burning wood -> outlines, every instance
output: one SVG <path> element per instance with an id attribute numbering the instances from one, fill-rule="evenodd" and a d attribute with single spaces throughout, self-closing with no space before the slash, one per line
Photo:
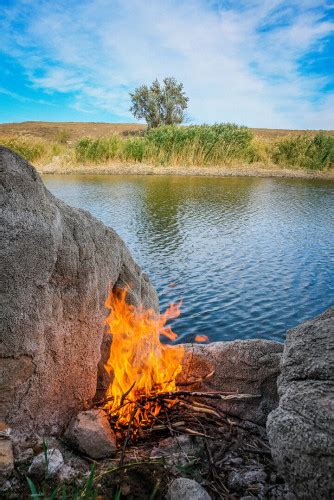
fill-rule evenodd
<path id="1" fill-rule="evenodd" d="M 176 378 L 182 369 L 181 363 L 184 351 L 182 346 L 170 346 L 160 342 L 161 334 L 173 341 L 178 337 L 166 324 L 168 320 L 178 317 L 180 313 L 180 304 L 172 304 L 163 315 L 157 316 L 154 311 L 131 305 L 126 302 L 127 289 L 118 289 L 111 293 L 106 305 L 110 310 L 107 321 L 112 339 L 110 355 L 105 367 L 108 372 L 113 372 L 113 380 L 107 391 L 104 409 L 108 411 L 113 425 L 116 429 L 127 427 L 133 418 L 133 428 L 146 427 L 159 413 L 161 409 L 161 400 L 157 396 L 161 393 L 176 391 Z M 172 400 L 169 405 L 173 404 Z"/>
<path id="2" fill-rule="evenodd" d="M 161 335 L 173 340 L 178 337 L 167 324 L 168 320 L 178 317 L 180 313 L 180 304 L 172 304 L 163 315 L 157 316 L 154 311 L 136 307 L 127 303 L 126 299 L 127 289 L 119 289 L 111 293 L 106 305 L 110 310 L 107 321 L 112 340 L 109 358 L 105 366 L 107 371 L 113 373 L 113 380 L 107 391 L 105 400 L 100 405 L 108 412 L 111 425 L 123 443 L 124 451 L 129 441 L 145 437 L 145 431 L 151 436 L 152 432 L 165 430 L 173 435 L 176 431 L 208 438 L 215 437 L 207 434 L 202 423 L 210 419 L 212 425 L 215 421 L 217 427 L 226 423 L 226 415 L 207 404 L 207 400 L 236 401 L 259 397 L 256 395 L 242 394 L 220 391 L 203 392 L 197 391 L 180 390 L 176 383 L 176 377 L 182 370 L 182 360 L 185 349 L 180 345 L 174 346 L 163 344 L 160 340 Z M 211 378 L 215 372 L 211 371 L 200 380 L 196 378 L 196 382 Z M 189 385 L 186 381 L 183 385 Z M 198 399 L 205 401 L 200 403 Z"/>

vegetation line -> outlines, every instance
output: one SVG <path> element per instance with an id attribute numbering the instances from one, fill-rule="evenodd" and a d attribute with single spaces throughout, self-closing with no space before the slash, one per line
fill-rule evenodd
<path id="1" fill-rule="evenodd" d="M 82 138 L 71 144 L 65 133 L 59 135 L 56 141 L 49 141 L 28 136 L 13 137 L 7 136 L 0 137 L 0 144 L 9 147 L 31 162 L 41 166 L 56 160 L 63 172 L 79 165 L 107 165 L 114 162 L 125 164 L 133 163 L 164 167 L 232 167 L 241 164 L 244 169 L 253 166 L 314 172 L 334 170 L 334 137 L 323 132 L 312 135 L 307 134 L 268 140 L 264 138 L 255 137 L 250 129 L 232 124 L 211 125 L 189 126 L 183 127 L 171 125 L 152 128 L 145 132 L 140 132 L 136 135 L 124 137 L 116 133 L 96 138 L 88 137 Z"/>

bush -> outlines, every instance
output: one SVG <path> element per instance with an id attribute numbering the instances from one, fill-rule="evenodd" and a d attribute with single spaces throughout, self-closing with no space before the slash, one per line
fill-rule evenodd
<path id="1" fill-rule="evenodd" d="M 110 137 L 103 137 L 95 139 L 91 138 L 85 138 L 81 139 L 76 143 L 75 148 L 75 152 L 77 161 L 85 163 L 86 162 L 100 163 L 106 162 L 115 158 L 120 148 L 120 144 L 121 140 L 118 135 L 114 135 Z"/>
<path id="2" fill-rule="evenodd" d="M 334 167 L 334 137 L 320 133 L 313 137 L 303 136 L 291 137 L 283 140 L 276 144 L 272 153 L 273 162 L 281 165 L 307 169 L 312 170 L 321 170 Z"/>
<path id="3" fill-rule="evenodd" d="M 144 138 L 136 138 L 132 139 L 122 140 L 122 158 L 126 160 L 131 160 L 137 162 L 143 161 L 145 154 L 146 146 L 146 142 Z"/>

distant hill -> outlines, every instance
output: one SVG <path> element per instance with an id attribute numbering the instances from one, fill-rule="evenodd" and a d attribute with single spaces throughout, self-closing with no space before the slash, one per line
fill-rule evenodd
<path id="1" fill-rule="evenodd" d="M 50 122 L 28 121 L 30 122 L 0 124 L 0 135 L 17 136 L 31 136 L 55 141 L 61 132 L 66 131 L 70 142 L 86 136 L 97 137 L 109 135 L 115 132 L 123 136 L 140 134 L 146 129 L 145 125 L 129 123 L 119 124 L 120 123 L 68 122 Z M 313 135 L 319 131 L 303 130 L 293 130 L 254 128 L 252 130 L 257 137 L 267 139 L 274 139 L 290 135 L 297 135 L 302 134 Z M 327 134 L 334 135 L 334 131 L 326 131 Z"/>

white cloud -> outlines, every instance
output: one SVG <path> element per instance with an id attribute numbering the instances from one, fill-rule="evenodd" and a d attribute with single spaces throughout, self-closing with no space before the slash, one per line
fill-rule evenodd
<path id="1" fill-rule="evenodd" d="M 172 75 L 184 82 L 185 89 L 190 98 L 189 115 L 194 122 L 232 121 L 252 126 L 281 128 L 334 128 L 333 107 L 333 95 L 322 95 L 321 89 L 327 82 L 325 77 L 308 76 L 300 72 L 299 60 L 334 30 L 334 24 L 323 18 L 323 2 L 315 0 L 272 0 L 240 2 L 237 10 L 224 7 L 224 2 L 213 2 L 201 0 L 163 0 L 159 1 L 135 0 L 92 0 L 54 3 L 36 0 L 35 2 L 23 2 L 18 10 L 26 29 L 18 33 L 10 33 L 10 25 L 15 22 L 12 9 L 7 9 L 7 49 L 26 68 L 32 85 L 50 91 L 73 92 L 73 107 L 82 110 L 103 109 L 130 121 L 128 91 L 140 83 Z M 31 54 L 27 58 L 27 46 Z"/>

